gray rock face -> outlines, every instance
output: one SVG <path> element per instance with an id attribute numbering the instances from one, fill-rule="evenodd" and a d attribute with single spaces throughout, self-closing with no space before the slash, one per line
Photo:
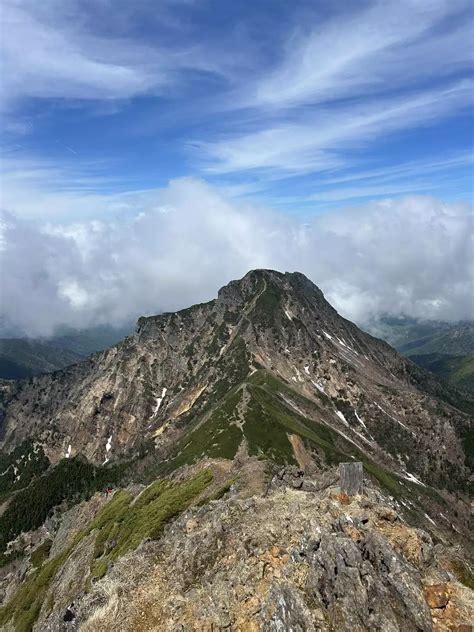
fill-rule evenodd
<path id="1" fill-rule="evenodd" d="M 262 623 L 262 630 L 265 632 L 282 632 L 290 630 L 297 632 L 314 632 L 316 629 L 312 621 L 311 613 L 300 594 L 291 585 L 279 584 L 275 584 L 271 589 L 268 596 L 264 611 L 264 619 Z"/>
<path id="2" fill-rule="evenodd" d="M 357 542 L 343 533 L 329 534 L 323 537 L 317 552 L 313 555 L 311 572 L 308 578 L 307 591 L 315 601 L 320 603 L 334 629 L 348 632 L 359 629 L 386 631 L 405 629 L 427 631 L 432 629 L 430 612 L 423 595 L 419 574 L 402 559 L 384 539 L 374 532 L 364 533 L 361 540 Z"/>

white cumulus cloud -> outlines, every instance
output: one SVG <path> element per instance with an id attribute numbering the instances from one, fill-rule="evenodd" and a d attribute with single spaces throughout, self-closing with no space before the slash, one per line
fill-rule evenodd
<path id="1" fill-rule="evenodd" d="M 226 198 L 222 191 L 200 180 L 183 178 L 171 181 L 167 187 L 147 194 L 145 206 L 140 196 L 128 200 L 131 209 L 122 220 L 97 220 L 65 225 L 41 223 L 6 213 L 0 226 L 1 316 L 3 323 L 9 323 L 34 336 L 51 334 L 63 324 L 80 327 L 103 323 L 120 324 L 141 315 L 176 309 L 214 297 L 219 287 L 253 268 L 264 267 L 306 273 L 325 293 L 327 298 L 344 316 L 362 323 L 381 313 L 404 314 L 418 317 L 456 320 L 473 317 L 472 292 L 474 286 L 473 243 L 473 214 L 466 205 L 445 202 L 429 197 L 413 197 L 375 202 L 358 207 L 318 215 L 308 222 Z"/>

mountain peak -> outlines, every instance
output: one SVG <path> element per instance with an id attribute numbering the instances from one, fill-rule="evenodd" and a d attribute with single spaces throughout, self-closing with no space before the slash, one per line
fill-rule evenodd
<path id="1" fill-rule="evenodd" d="M 240 279 L 231 281 L 219 290 L 218 295 L 218 300 L 227 305 L 234 305 L 239 306 L 248 301 L 257 298 L 273 287 L 274 300 L 276 299 L 275 288 L 282 296 L 293 293 L 307 296 L 312 295 L 316 298 L 325 302 L 324 296 L 321 290 L 301 272 L 281 272 L 270 269 L 253 269 L 248 272 Z"/>
<path id="2" fill-rule="evenodd" d="M 140 319 L 136 333 L 116 346 L 66 370 L 23 384 L 8 403 L 3 426 L 5 446 L 13 447 L 29 437 L 36 436 L 53 462 L 65 455 L 84 454 L 97 464 L 132 453 L 149 440 L 166 467 L 190 464 L 199 456 L 234 458 L 242 444 L 252 455 L 262 455 L 279 463 L 296 461 L 288 435 L 296 434 L 306 440 L 315 458 L 324 468 L 326 460 L 350 458 L 365 453 L 379 465 L 411 475 L 456 489 L 464 489 L 466 477 L 463 435 L 457 435 L 455 427 L 465 428 L 466 418 L 428 395 L 438 396 L 441 387 L 432 386 L 426 376 L 382 341 L 373 338 L 337 314 L 317 287 L 304 274 L 252 269 L 243 277 L 224 286 L 215 300 L 173 313 Z M 438 444 L 447 446 L 442 456 L 430 457 Z"/>

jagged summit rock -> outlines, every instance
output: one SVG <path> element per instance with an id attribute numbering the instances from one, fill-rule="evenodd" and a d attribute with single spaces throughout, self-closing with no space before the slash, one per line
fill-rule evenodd
<path id="1" fill-rule="evenodd" d="M 303 274 L 299 272 L 283 273 L 274 270 L 266 269 L 255 269 L 250 271 L 241 279 L 231 281 L 219 290 L 218 295 L 218 300 L 228 301 L 231 305 L 234 302 L 240 304 L 253 298 L 262 291 L 266 284 L 274 286 L 283 292 L 300 291 L 313 293 L 315 295 L 319 295 L 322 300 L 324 298 L 323 294 L 319 288 Z"/>
<path id="2" fill-rule="evenodd" d="M 261 298 L 260 306 L 266 303 L 277 311 L 284 310 L 285 303 L 290 297 L 297 302 L 302 300 L 311 301 L 314 307 L 318 304 L 320 309 L 326 310 L 328 314 L 335 315 L 335 311 L 326 300 L 321 290 L 303 274 L 298 272 L 284 273 L 267 269 L 256 269 L 250 271 L 241 279 L 233 280 L 219 289 L 217 298 L 210 301 L 174 312 L 167 312 L 159 315 L 139 318 L 137 326 L 138 331 L 142 331 L 146 325 L 174 319 L 174 315 L 185 318 L 196 310 L 213 311 L 225 318 L 226 312 L 244 309 L 251 313 L 255 303 Z"/>

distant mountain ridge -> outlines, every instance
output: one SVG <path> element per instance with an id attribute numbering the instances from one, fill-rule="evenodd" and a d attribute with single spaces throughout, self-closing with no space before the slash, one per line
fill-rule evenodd
<path id="1" fill-rule="evenodd" d="M 44 373 L 55 371 L 82 360 L 83 356 L 69 350 L 60 348 L 50 343 L 44 343 L 36 340 L 22 339 L 0 339 L 0 378 L 7 379 L 21 379 Z"/>
<path id="2" fill-rule="evenodd" d="M 399 351 L 408 355 L 420 355 L 430 353 L 439 353 L 462 356 L 474 354 L 474 323 L 469 323 L 465 322 L 455 324 L 449 327 L 446 331 L 429 336 L 421 339 L 398 345 L 397 347 Z"/>
<path id="3" fill-rule="evenodd" d="M 85 359 L 90 354 L 107 348 L 118 342 L 133 331 L 132 327 L 113 328 L 106 326 L 101 326 L 84 330 L 65 332 L 48 340 L 25 338 L 6 338 L 0 339 L 0 379 L 21 379 L 55 371 Z"/>
<path id="4" fill-rule="evenodd" d="M 367 328 L 369 332 L 382 338 L 402 353 L 408 356 L 429 353 L 443 353 L 451 355 L 460 355 L 464 356 L 474 354 L 474 321 L 461 321 L 454 323 L 432 320 L 422 320 L 406 317 L 392 317 L 384 316 L 368 324 Z"/>
<path id="5" fill-rule="evenodd" d="M 455 387 L 467 390 L 474 393 L 474 321 L 463 321 L 456 323 L 450 323 L 439 321 L 422 321 L 406 317 L 402 318 L 384 317 L 369 326 L 369 331 L 381 337 L 394 346 L 399 352 L 408 357 L 418 365 L 430 371 L 443 380 Z"/>
<path id="6" fill-rule="evenodd" d="M 474 354 L 464 356 L 439 353 L 427 353 L 423 354 L 410 356 L 411 360 L 420 366 L 430 371 L 455 387 L 468 390 L 474 393 Z"/>

